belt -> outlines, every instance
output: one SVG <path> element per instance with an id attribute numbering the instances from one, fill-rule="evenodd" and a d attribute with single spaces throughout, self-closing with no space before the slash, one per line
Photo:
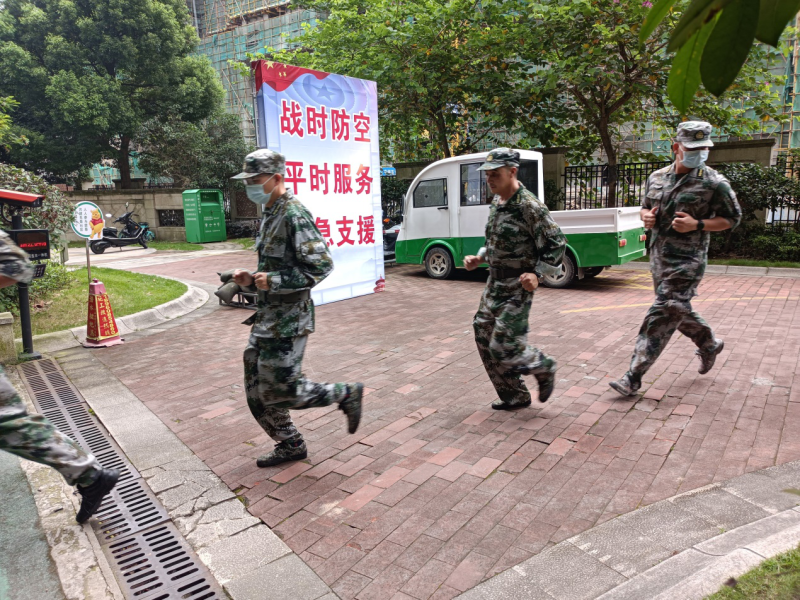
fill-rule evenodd
<path id="1" fill-rule="evenodd" d="M 533 272 L 533 270 L 529 268 L 494 268 L 490 267 L 490 273 L 493 279 L 506 279 L 519 277 L 524 274 Z"/>
<path id="2" fill-rule="evenodd" d="M 259 301 L 272 305 L 283 304 L 292 304 L 304 301 L 310 298 L 310 290 L 301 290 L 296 292 L 285 294 L 271 294 L 264 290 L 258 290 L 258 295 Z"/>

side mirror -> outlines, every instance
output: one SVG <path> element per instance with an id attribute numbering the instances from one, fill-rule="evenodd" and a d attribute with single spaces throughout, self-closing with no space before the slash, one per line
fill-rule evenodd
<path id="1" fill-rule="evenodd" d="M 125 205 L 126 211 L 129 205 L 129 202 L 126 202 Z"/>

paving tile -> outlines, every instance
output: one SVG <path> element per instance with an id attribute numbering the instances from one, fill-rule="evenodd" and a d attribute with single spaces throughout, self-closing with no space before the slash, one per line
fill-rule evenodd
<path id="1" fill-rule="evenodd" d="M 477 577 L 490 577 L 600 522 L 616 522 L 613 516 L 737 474 L 800 459 L 800 395 L 793 375 L 800 353 L 800 338 L 793 324 L 796 302 L 735 299 L 760 294 L 800 297 L 800 280 L 713 274 L 702 281 L 700 311 L 726 339 L 725 361 L 706 377 L 697 377 L 692 341 L 677 335 L 648 374 L 643 397 L 635 401 L 616 398 L 606 383 L 625 369 L 644 309 L 652 300 L 649 275 L 616 268 L 569 290 L 546 290 L 536 296 L 530 325 L 561 365 L 556 397 L 549 403 L 509 415 L 489 409 L 495 394 L 477 355 L 470 325 L 485 279 L 465 272 L 449 281 L 430 281 L 417 264 L 387 267 L 385 292 L 316 307 L 316 333 L 310 338 L 303 370 L 317 381 L 366 381 L 369 388 L 360 432 L 348 436 L 335 406 L 291 413 L 310 445 L 307 462 L 257 470 L 253 460 L 272 444 L 247 411 L 239 364 L 247 336 L 240 311 L 219 310 L 171 328 L 169 334 L 142 335 L 135 344 L 116 347 L 96 356 L 249 505 L 247 510 L 275 529 L 311 568 L 319 570 L 342 598 L 450 599 Z M 670 522 L 672 530 L 646 531 L 672 552 L 691 540 L 698 523 L 714 529 L 748 522 L 766 500 L 765 485 L 753 485 L 706 514 L 688 502 Z M 142 267 L 137 271 L 215 283 L 217 271 L 254 264 L 252 254 L 234 253 Z M 442 544 L 417 572 L 393 563 L 423 536 Z M 430 569 L 435 560 L 448 568 Z M 550 580 L 551 595 L 560 588 Z M 773 385 L 753 385 L 754 378 Z"/>

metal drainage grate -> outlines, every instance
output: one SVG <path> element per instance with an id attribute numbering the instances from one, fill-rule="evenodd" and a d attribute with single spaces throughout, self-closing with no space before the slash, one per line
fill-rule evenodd
<path id="1" fill-rule="evenodd" d="M 208 571 L 194 556 L 193 552 L 172 523 L 164 523 L 148 530 L 104 546 L 103 549 L 126 597 L 141 600 L 162 600 L 171 599 L 204 600 L 225 598 Z"/>
<path id="2" fill-rule="evenodd" d="M 141 477 L 105 429 L 90 412 L 87 404 L 54 362 L 50 359 L 21 364 L 25 383 L 31 393 L 37 409 L 53 423 L 60 431 L 74 440 L 82 447 L 93 454 L 103 467 L 119 469 L 120 473 L 120 483 Z"/>
<path id="3" fill-rule="evenodd" d="M 103 466 L 121 469 L 120 482 L 104 500 L 90 522 L 109 561 L 126 598 L 138 600 L 165 600 L 169 599 L 200 600 L 222 599 L 226 597 L 216 582 L 169 519 L 169 515 L 99 421 L 92 415 L 88 406 L 54 360 L 42 360 L 21 365 L 22 378 L 38 410 L 52 421 L 55 426 L 94 454 Z"/>
<path id="4" fill-rule="evenodd" d="M 123 537 L 136 533 L 161 522 L 169 520 L 169 515 L 157 499 L 142 480 L 138 479 L 118 484 L 110 494 L 104 498 L 98 510 L 90 522 L 101 544 L 109 544 Z"/>

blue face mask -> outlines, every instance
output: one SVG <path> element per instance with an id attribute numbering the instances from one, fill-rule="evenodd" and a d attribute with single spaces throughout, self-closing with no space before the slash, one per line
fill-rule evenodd
<path id="1" fill-rule="evenodd" d="M 266 204 L 270 201 L 272 193 L 265 193 L 263 187 L 267 183 L 275 176 L 273 175 L 266 181 L 260 184 L 249 185 L 245 184 L 246 194 L 249 200 L 255 204 L 260 205 Z"/>
<path id="2" fill-rule="evenodd" d="M 680 161 L 684 167 L 692 169 L 697 168 L 704 164 L 707 159 L 709 154 L 709 150 L 684 150 L 683 157 Z"/>

